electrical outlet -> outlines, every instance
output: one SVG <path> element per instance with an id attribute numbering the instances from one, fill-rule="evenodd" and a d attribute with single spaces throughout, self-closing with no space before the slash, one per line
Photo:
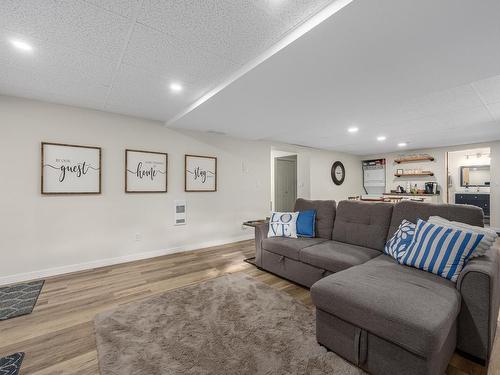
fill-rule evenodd
<path id="1" fill-rule="evenodd" d="M 142 240 L 142 235 L 140 233 L 136 233 L 135 236 L 135 241 L 136 241 L 138 242 Z"/>

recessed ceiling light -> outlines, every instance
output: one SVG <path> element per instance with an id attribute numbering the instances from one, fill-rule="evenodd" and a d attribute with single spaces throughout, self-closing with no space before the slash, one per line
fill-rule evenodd
<path id="1" fill-rule="evenodd" d="M 348 132 L 351 133 L 355 133 L 359 131 L 359 128 L 357 127 L 350 127 L 349 129 L 348 127 Z"/>
<path id="2" fill-rule="evenodd" d="M 28 43 L 24 41 L 17 39 L 11 39 L 10 42 L 16 49 L 27 52 L 31 52 L 33 49 L 33 47 Z"/>
<path id="3" fill-rule="evenodd" d="M 183 90 L 183 86 L 181 84 L 177 83 L 171 83 L 170 86 L 170 90 L 174 92 L 179 92 Z"/>
<path id="4" fill-rule="evenodd" d="M 406 147 L 408 144 L 405 142 L 400 142 L 402 143 L 398 143 L 398 147 Z"/>
<path id="5" fill-rule="evenodd" d="M 379 136 L 376 138 L 378 139 L 376 140 L 381 142 L 386 140 L 388 138 L 385 136 Z"/>

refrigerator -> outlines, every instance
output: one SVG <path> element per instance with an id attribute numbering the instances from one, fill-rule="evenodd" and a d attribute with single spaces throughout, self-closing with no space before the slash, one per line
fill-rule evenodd
<path id="1" fill-rule="evenodd" d="M 386 185 L 386 159 L 374 159 L 370 160 L 362 160 L 363 178 L 363 182 L 364 192 L 369 196 L 380 196 L 385 193 Z"/>

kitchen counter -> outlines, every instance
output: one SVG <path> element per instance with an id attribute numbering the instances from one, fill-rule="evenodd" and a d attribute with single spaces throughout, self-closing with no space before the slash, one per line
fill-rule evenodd
<path id="1" fill-rule="evenodd" d="M 426 196 L 430 197 L 434 196 L 438 196 L 441 194 L 421 194 L 403 193 L 383 193 L 383 195 L 394 196 L 411 196 L 422 197 Z"/>
<path id="2" fill-rule="evenodd" d="M 485 194 L 490 195 L 490 192 L 480 191 L 474 191 L 470 190 L 468 191 L 457 191 L 453 194 L 475 194 L 473 195 L 481 194 Z"/>
<path id="3" fill-rule="evenodd" d="M 398 198 L 404 200 L 410 200 L 423 202 L 428 203 L 440 203 L 441 197 L 440 199 L 440 194 L 422 194 L 400 193 L 384 193 L 383 196 L 387 198 Z"/>

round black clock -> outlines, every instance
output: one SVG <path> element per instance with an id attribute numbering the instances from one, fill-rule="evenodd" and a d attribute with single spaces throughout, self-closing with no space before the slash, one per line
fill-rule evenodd
<path id="1" fill-rule="evenodd" d="M 336 185 L 340 185 L 344 182 L 345 178 L 345 168 L 341 161 L 337 161 L 333 163 L 331 170 L 331 177 L 333 181 Z"/>

